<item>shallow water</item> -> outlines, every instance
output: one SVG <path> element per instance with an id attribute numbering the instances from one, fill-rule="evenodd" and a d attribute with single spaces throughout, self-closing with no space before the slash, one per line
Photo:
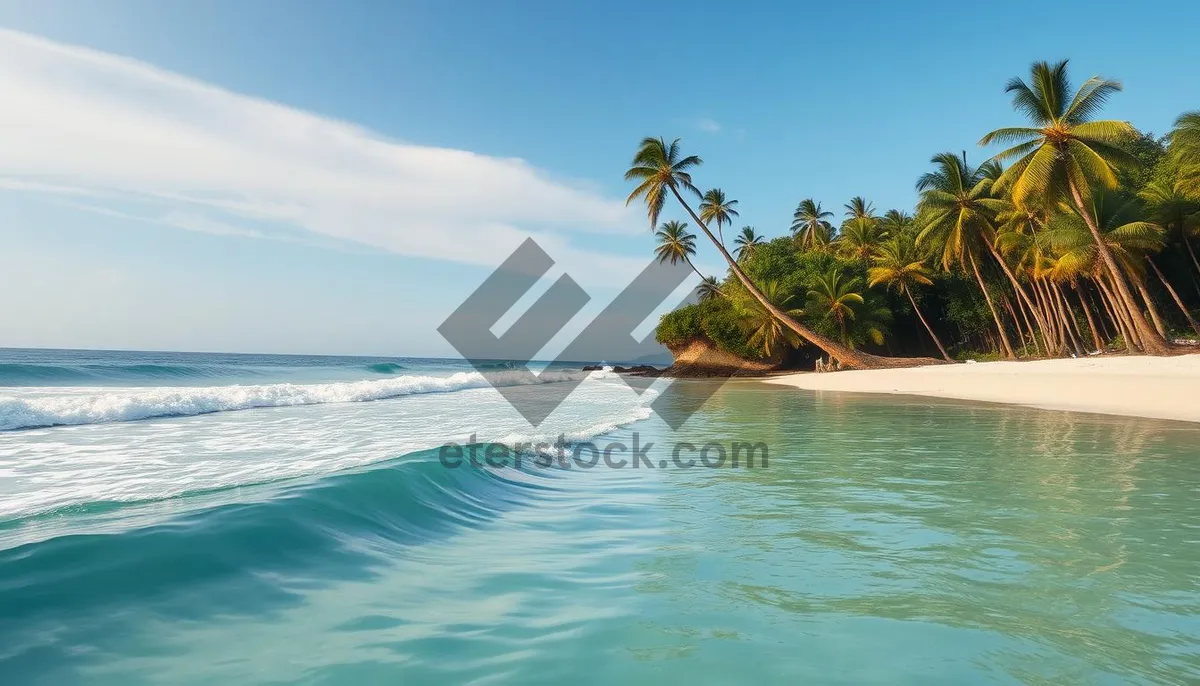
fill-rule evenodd
<path id="1" fill-rule="evenodd" d="M 1181 683 L 1200 680 L 1200 429 L 1184 424 L 952 402 L 803 392 L 730 382 L 677 434 L 653 417 L 604 431 L 594 443 L 654 441 L 649 468 L 445 468 L 421 440 L 458 440 L 476 417 L 499 433 L 507 427 L 487 388 L 359 403 L 255 409 L 200 416 L 0 433 L 0 490 L 9 514 L 0 518 L 0 675 L 13 684 L 268 683 L 648 683 Z M 767 468 L 657 468 L 678 441 L 764 442 L 770 450 Z M 589 390 L 575 424 L 619 422 L 642 402 L 608 379 Z M 55 455 L 69 454 L 99 485 L 80 489 Z M 418 411 L 443 423 L 416 439 Z M 155 499 L 138 489 L 162 490 L 181 470 L 190 476 Z M 221 463 L 240 476 L 222 481 Z"/>

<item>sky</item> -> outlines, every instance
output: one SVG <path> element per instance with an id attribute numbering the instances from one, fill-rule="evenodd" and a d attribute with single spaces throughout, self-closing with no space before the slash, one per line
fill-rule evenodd
<path id="1" fill-rule="evenodd" d="M 1182 111 L 1200 107 L 1200 41 L 1166 40 L 1170 26 L 1197 26 L 1200 8 L 1195 2 L 1062 3 L 1049 15 L 1043 3 L 1006 2 L 1003 17 L 989 4 L 668 2 L 222 0 L 163 2 L 159 0 L 0 0 L 0 320 L 0 346 L 439 356 L 455 354 L 435 329 L 524 238 L 533 237 L 557 263 L 506 321 L 510 322 L 561 274 L 570 274 L 592 299 L 545 351 L 562 346 L 646 264 L 654 244 L 643 209 L 623 202 L 631 187 L 621 178 L 643 136 L 675 138 L 705 161 L 694 180 L 739 200 L 739 221 L 770 237 L 786 234 L 797 201 L 812 196 L 837 213 L 851 196 L 864 195 L 880 210 L 914 205 L 914 182 L 935 152 L 965 150 L 978 161 L 991 154 L 975 145 L 987 130 L 1021 123 L 1002 87 L 1035 60 L 1070 59 L 1076 84 L 1096 73 L 1125 83 L 1104 114 L 1162 134 Z M 715 252 L 702 246 L 696 262 L 705 273 L 723 274 Z M 664 219 L 685 217 L 670 205 Z"/>

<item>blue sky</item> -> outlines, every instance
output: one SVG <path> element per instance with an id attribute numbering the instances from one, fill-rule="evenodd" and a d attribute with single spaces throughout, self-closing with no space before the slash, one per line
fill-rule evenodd
<path id="1" fill-rule="evenodd" d="M 0 345 L 416 355 L 451 354 L 434 329 L 523 235 L 534 235 L 593 296 L 593 310 L 603 305 L 646 258 L 653 243 L 641 214 L 622 207 L 628 187 L 620 177 L 642 135 L 677 136 L 706 162 L 697 182 L 739 199 L 743 222 L 770 236 L 785 233 L 796 201 L 811 195 L 836 212 L 851 195 L 863 194 L 881 210 L 913 205 L 913 183 L 936 151 L 963 149 L 982 160 L 976 141 L 991 128 L 1017 123 L 1002 85 L 1036 59 L 1071 58 L 1076 83 L 1095 73 L 1122 80 L 1126 87 L 1105 114 L 1162 133 L 1182 110 L 1200 108 L 1200 43 L 1168 39 L 1170 26 L 1197 26 L 1200 8 L 1186 2 L 1064 4 L 1048 15 L 1044 3 L 1007 2 L 1002 18 L 984 4 L 828 3 L 816 8 L 775 3 L 335 2 L 209 0 L 205 2 L 9 0 L 1 5 L 0 62 L 0 84 L 10 102 L 0 114 Z M 705 252 L 701 268 L 718 271 L 712 250 Z"/>

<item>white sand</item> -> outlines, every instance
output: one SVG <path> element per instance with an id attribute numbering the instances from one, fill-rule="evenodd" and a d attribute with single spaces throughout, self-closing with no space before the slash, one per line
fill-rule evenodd
<path id="1" fill-rule="evenodd" d="M 1021 362 L 997 362 L 932 366 L 890 370 L 848 371 L 821 373 L 800 373 L 766 379 L 767 383 L 782 384 L 808 390 L 900 394 L 1025 405 L 1031 407 L 1200 422 L 1200 354 L 1171 357 L 1115 356 Z"/>

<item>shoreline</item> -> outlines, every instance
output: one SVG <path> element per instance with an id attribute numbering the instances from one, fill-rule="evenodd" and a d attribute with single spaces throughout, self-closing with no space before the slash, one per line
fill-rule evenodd
<path id="1" fill-rule="evenodd" d="M 1018 405 L 1041 409 L 1073 411 L 1200 423 L 1200 353 L 1168 357 L 1122 356 L 1026 361 L 1008 361 L 875 370 L 818 373 L 804 372 L 760 378 L 758 382 L 806 390 L 919 396 Z"/>

